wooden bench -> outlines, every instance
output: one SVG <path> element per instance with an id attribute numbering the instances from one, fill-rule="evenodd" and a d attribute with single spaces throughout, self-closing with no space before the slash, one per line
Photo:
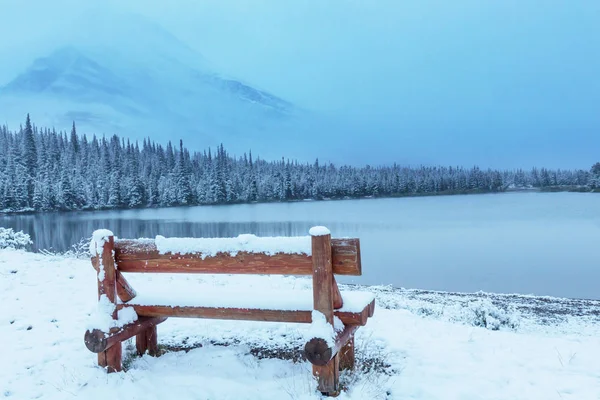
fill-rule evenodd
<path id="1" fill-rule="evenodd" d="M 314 319 L 319 317 L 330 333 L 318 334 L 307 338 L 303 356 L 313 364 L 313 373 L 317 379 L 319 391 L 332 396 L 338 393 L 339 369 L 354 368 L 354 333 L 359 326 L 364 326 L 373 314 L 375 303 L 372 294 L 351 291 L 340 292 L 333 274 L 361 276 L 360 244 L 358 239 L 332 239 L 327 228 L 317 227 L 310 230 L 310 236 L 291 238 L 259 238 L 250 234 L 230 239 L 163 238 L 158 235 L 156 239 L 116 240 L 110 230 L 95 231 L 90 247 L 92 263 L 98 274 L 99 313 L 105 316 L 104 323 L 89 327 L 85 334 L 85 343 L 89 350 L 98 354 L 98 364 L 111 372 L 121 371 L 122 342 L 135 336 L 138 354 L 158 355 L 157 332 L 156 326 L 170 317 L 313 323 L 309 332 L 320 332 Z M 257 297 L 227 296 L 220 287 L 218 294 L 195 289 L 191 295 L 169 292 L 167 287 L 138 295 L 124 277 L 129 273 L 177 273 L 312 275 L 312 291 L 303 291 L 262 293 Z"/>

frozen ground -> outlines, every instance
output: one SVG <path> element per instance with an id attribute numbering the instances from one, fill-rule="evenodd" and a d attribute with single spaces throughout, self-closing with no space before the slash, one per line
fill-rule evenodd
<path id="1" fill-rule="evenodd" d="M 124 354 L 127 372 L 108 375 L 96 365 L 96 356 L 88 351 L 82 341 L 85 327 L 96 304 L 96 278 L 89 261 L 0 249 L 0 339 L 3 345 L 0 373 L 0 398 L 13 399 L 256 399 L 318 399 L 309 364 L 298 357 L 307 325 L 201 320 L 171 319 L 159 326 L 159 343 L 166 353 L 158 358 L 132 356 L 132 343 L 126 343 Z M 378 303 L 375 315 L 357 334 L 358 371 L 342 376 L 345 389 L 340 399 L 400 399 L 423 400 L 436 399 L 553 400 L 600 400 L 600 302 L 512 295 L 466 294 L 402 290 L 385 287 L 360 287 L 375 292 Z M 179 287 L 201 284 L 217 288 L 224 285 L 260 292 L 272 288 L 279 290 L 308 287 L 310 281 L 283 277 L 169 276 L 136 275 L 128 277 L 133 285 L 141 290 L 147 280 L 165 280 L 174 291 Z"/>

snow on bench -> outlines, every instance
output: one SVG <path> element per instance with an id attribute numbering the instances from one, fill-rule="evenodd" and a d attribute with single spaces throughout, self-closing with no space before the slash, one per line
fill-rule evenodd
<path id="1" fill-rule="evenodd" d="M 137 288 L 140 294 L 126 304 L 118 305 L 119 309 L 132 307 L 139 316 L 164 316 L 202 318 L 226 319 L 249 320 L 269 320 L 283 322 L 310 323 L 313 309 L 313 291 L 305 290 L 287 290 L 277 289 L 253 290 L 202 285 L 178 285 L 174 288 L 147 282 Z M 334 310 L 334 314 L 346 324 L 364 326 L 374 310 L 374 296 L 371 292 L 349 291 L 340 291 L 344 306 Z"/>
<path id="2" fill-rule="evenodd" d="M 156 326 L 170 317 L 200 318 L 311 323 L 303 355 L 313 364 L 313 371 L 322 393 L 333 394 L 338 392 L 339 368 L 354 368 L 354 333 L 359 326 L 365 325 L 374 312 L 375 302 L 372 293 L 339 290 L 333 274 L 362 275 L 359 239 L 332 239 L 329 230 L 324 227 L 314 227 L 309 232 L 311 236 L 262 238 L 251 235 L 241 235 L 235 238 L 206 239 L 202 238 L 166 238 L 158 235 L 155 239 L 115 240 L 111 231 L 103 230 L 95 231 L 89 248 L 93 255 L 92 264 L 98 273 L 98 295 L 101 300 L 99 309 L 107 318 L 95 317 L 103 326 L 87 330 L 85 337 L 86 346 L 98 355 L 98 363 L 110 372 L 121 371 L 121 342 L 136 335 L 136 346 L 139 354 L 158 355 Z M 234 287 L 194 286 L 144 285 L 139 295 L 124 277 L 124 273 L 280 274 L 312 276 L 312 290 L 293 290 L 267 289 L 259 291 Z M 136 315 L 138 320 L 129 322 Z"/>
<path id="3" fill-rule="evenodd" d="M 163 305 L 171 307 L 187 307 L 191 306 L 208 307 L 235 308 L 296 311 L 313 311 L 313 292 L 308 290 L 294 289 L 279 289 L 263 288 L 242 289 L 238 288 L 230 289 L 221 286 L 190 284 L 179 284 L 175 287 L 165 286 L 160 282 L 149 281 L 137 284 L 140 293 L 125 305 L 137 305 L 150 306 Z M 361 291 L 345 291 L 341 291 L 344 305 L 337 311 L 344 312 L 360 312 L 375 299 L 373 293 Z"/>
<path id="4" fill-rule="evenodd" d="M 156 236 L 155 243 L 159 254 L 200 254 L 202 259 L 209 257 L 213 257 L 220 253 L 236 256 L 238 253 L 243 252 L 254 254 L 261 253 L 271 256 L 277 254 L 298 254 L 311 255 L 311 240 L 310 236 L 300 237 L 260 237 L 250 234 L 244 234 L 234 238 L 166 238 L 162 236 Z"/>

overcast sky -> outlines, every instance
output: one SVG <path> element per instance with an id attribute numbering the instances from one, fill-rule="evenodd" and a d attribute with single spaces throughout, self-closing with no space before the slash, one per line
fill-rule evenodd
<path id="1" fill-rule="evenodd" d="M 600 0 L 458 0 L 370 0 L 328 1 L 324 0 L 148 1 L 49 1 L 0 0 L 0 55 L 0 84 L 6 83 L 32 60 L 72 36 L 74 27 L 93 19 L 98 12 L 108 9 L 139 13 L 158 23 L 206 57 L 219 71 L 235 76 L 307 108 L 340 115 L 361 116 L 361 121 L 379 121 L 378 129 L 394 128 L 457 137 L 486 137 L 492 144 L 506 138 L 514 147 L 548 139 L 547 146 L 574 146 L 567 137 L 571 131 L 578 141 L 587 139 L 600 146 Z"/>

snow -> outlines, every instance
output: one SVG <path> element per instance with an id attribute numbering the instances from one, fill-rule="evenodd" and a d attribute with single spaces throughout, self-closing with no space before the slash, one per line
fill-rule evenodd
<path id="1" fill-rule="evenodd" d="M 0 249 L 10 248 L 15 249 L 25 248 L 32 243 L 30 236 L 22 231 L 16 232 L 11 228 L 6 228 L 0 227 Z"/>
<path id="2" fill-rule="evenodd" d="M 107 296 L 104 293 L 99 299 L 96 310 L 92 312 L 85 328 L 90 331 L 96 329 L 106 332 L 115 327 L 119 328 L 125 325 L 136 321 L 139 318 L 133 308 L 124 308 L 118 311 L 117 316 L 117 320 L 113 320 L 112 316 L 115 306 L 109 300 Z"/>
<path id="3" fill-rule="evenodd" d="M 93 232 L 89 247 L 89 251 L 91 255 L 101 254 L 104 245 L 108 239 L 109 236 L 114 236 L 113 232 L 107 229 L 98 229 Z"/>
<path id="4" fill-rule="evenodd" d="M 118 319 L 115 323 L 114 326 L 119 327 L 121 327 L 127 324 L 133 323 L 133 322 L 137 321 L 138 317 L 134 309 L 130 308 L 124 308 L 118 311 Z"/>
<path id="5" fill-rule="evenodd" d="M 325 340 L 329 347 L 333 347 L 335 344 L 335 339 L 336 335 L 333 326 L 327 322 L 326 317 L 324 314 L 316 310 L 312 310 L 312 321 L 308 330 L 306 330 L 305 339 L 307 342 L 314 338 L 320 338 Z"/>
<path id="6" fill-rule="evenodd" d="M 345 326 L 341 320 L 341 319 L 336 316 L 334 316 L 334 328 L 336 332 L 342 332 L 345 327 Z"/>
<path id="7" fill-rule="evenodd" d="M 321 236 L 330 235 L 331 233 L 329 229 L 323 226 L 317 226 L 313 227 L 309 230 L 309 234 L 312 236 Z"/>
<path id="8" fill-rule="evenodd" d="M 158 358 L 133 356 L 136 348 L 130 340 L 123 345 L 127 372 L 107 375 L 97 364 L 97 355 L 88 351 L 82 340 L 91 313 L 98 309 L 96 276 L 89 261 L 8 250 L 0 250 L 0 340 L 6 345 L 3 351 L 4 368 L 0 368 L 0 397 L 7 399 L 40 399 L 61 400 L 73 398 L 96 400 L 110 398 L 151 399 L 319 399 L 310 365 L 307 361 L 272 358 L 272 354 L 298 354 L 305 342 L 305 334 L 312 324 L 293 324 L 172 318 L 158 326 L 159 345 L 170 351 Z M 577 314 L 582 303 L 574 304 L 573 315 L 551 308 L 538 319 L 537 314 L 556 304 L 570 304 L 559 299 L 505 296 L 492 297 L 494 304 L 501 298 L 519 305 L 520 323 L 514 330 L 502 325 L 498 331 L 475 326 L 467 319 L 458 319 L 461 304 L 476 306 L 475 299 L 488 297 L 483 294 L 465 295 L 363 287 L 377 295 L 378 305 L 373 318 L 355 334 L 359 372 L 343 373 L 341 379 L 348 388 L 338 398 L 345 400 L 374 399 L 447 400 L 530 400 L 534 399 L 581 400 L 598 400 L 600 391 L 597 360 L 600 356 L 600 322 L 595 312 L 599 303 L 589 303 L 590 310 L 584 315 Z M 127 277 L 135 288 L 143 292 L 141 282 L 170 284 L 175 294 L 181 286 L 245 287 L 259 291 L 309 289 L 310 279 L 279 276 L 239 276 L 132 274 Z M 532 305 L 530 314 L 517 301 Z M 560 317 L 547 323 L 545 319 L 553 315 Z M 351 287 L 340 285 L 347 292 Z"/>
<path id="9" fill-rule="evenodd" d="M 273 255 L 279 253 L 311 255 L 311 244 L 310 237 L 260 237 L 250 234 L 244 234 L 234 238 L 168 238 L 158 235 L 155 240 L 156 246 L 160 254 L 176 253 L 183 254 L 201 254 L 203 258 L 216 256 L 219 253 L 228 253 L 234 256 L 239 252 L 258 253 L 263 253 L 269 255 Z"/>
<path id="10" fill-rule="evenodd" d="M 241 308 L 253 309 L 295 311 L 313 311 L 313 289 L 289 288 L 273 288 L 266 290 L 261 287 L 248 287 L 243 281 L 238 283 L 234 281 L 226 286 L 215 286 L 213 281 L 208 284 L 192 284 L 188 281 L 169 280 L 169 285 L 163 285 L 161 279 L 144 280 L 137 275 L 127 278 L 139 294 L 127 304 L 152 306 L 157 305 L 164 305 L 174 307 L 196 306 L 204 307 Z M 341 292 L 344 303 L 341 312 L 361 312 L 374 298 L 374 294 L 367 292 L 342 290 Z"/>

